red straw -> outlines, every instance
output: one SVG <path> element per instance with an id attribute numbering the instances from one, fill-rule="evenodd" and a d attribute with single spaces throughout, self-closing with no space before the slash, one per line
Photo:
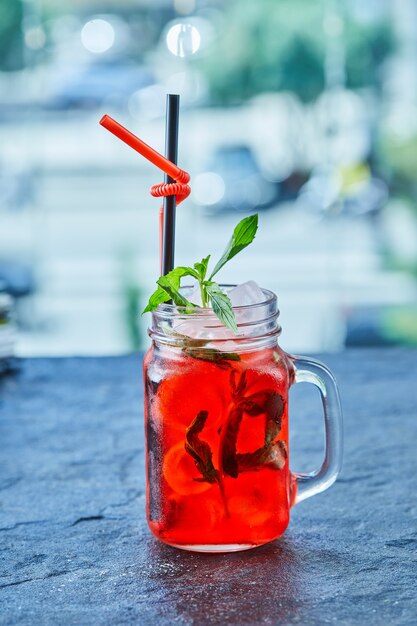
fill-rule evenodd
<path id="1" fill-rule="evenodd" d="M 168 175 L 180 183 L 188 183 L 190 179 L 189 174 L 170 161 L 139 138 L 115 120 L 110 116 L 106 114 L 101 119 L 99 123 L 101 125 L 142 155 Z"/>
<path id="2" fill-rule="evenodd" d="M 150 192 L 153 197 L 160 197 L 175 196 L 177 205 L 189 196 L 191 190 L 188 184 L 190 178 L 189 174 L 180 168 L 140 139 L 119 123 L 110 116 L 106 114 L 101 119 L 99 123 L 113 134 L 139 153 L 177 182 L 171 183 L 162 183 L 152 186 Z M 162 274 L 162 253 L 163 243 L 162 239 L 163 229 L 163 221 L 164 217 L 163 208 L 161 205 L 159 219 L 160 258 L 161 272 Z"/>

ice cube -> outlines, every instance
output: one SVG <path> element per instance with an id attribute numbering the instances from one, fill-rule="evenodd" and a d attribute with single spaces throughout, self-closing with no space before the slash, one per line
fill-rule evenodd
<path id="1" fill-rule="evenodd" d="M 259 303 L 265 301 L 265 296 L 263 292 L 254 280 L 250 280 L 235 287 L 228 292 L 230 298 L 233 306 L 241 306 Z"/>
<path id="2" fill-rule="evenodd" d="M 195 319 L 188 321 L 180 320 L 182 321 L 175 321 L 173 326 L 176 332 L 195 339 L 206 339 L 206 341 L 230 338 L 233 334 L 231 330 L 221 325 L 221 323 L 215 317 L 213 320 L 201 319 Z"/>
<path id="3" fill-rule="evenodd" d="M 195 339 L 220 340 L 234 339 L 233 331 L 221 325 L 221 323 L 215 318 L 211 320 L 205 319 L 181 320 L 174 320 L 173 328 L 177 332 Z M 233 307 L 260 303 L 265 300 L 265 295 L 256 282 L 251 280 L 235 287 L 228 292 Z M 258 314 L 253 311 L 236 311 L 237 323 L 247 323 L 253 321 Z M 187 297 L 192 302 L 201 306 L 201 296 L 199 288 L 197 286 Z M 234 352 L 232 342 L 228 342 L 224 346 L 218 347 L 222 350 Z"/>
<path id="4" fill-rule="evenodd" d="M 252 305 L 259 304 L 265 301 L 265 295 L 255 281 L 251 280 L 237 286 L 230 290 L 228 294 L 231 300 L 233 307 L 247 307 L 249 308 L 235 309 L 235 315 L 238 324 L 254 324 L 259 318 L 259 311 L 247 305 Z M 246 328 L 245 334 L 250 333 L 255 328 Z"/>
<path id="5" fill-rule="evenodd" d="M 176 332 L 189 337 L 196 339 L 202 339 L 206 338 L 207 333 L 204 320 L 193 319 L 192 321 L 174 320 L 173 328 Z"/>
<path id="6" fill-rule="evenodd" d="M 191 321 L 185 321 L 182 319 L 174 319 L 173 326 L 174 330 L 177 332 L 190 337 L 198 339 L 204 337 L 205 320 L 194 319 Z M 202 307 L 202 302 L 200 289 L 197 285 L 189 294 L 186 294 L 187 299 L 194 304 Z"/>
<path id="7" fill-rule="evenodd" d="M 186 296 L 189 301 L 201 307 L 202 305 L 201 291 L 199 286 L 196 286 L 191 293 L 187 296 Z"/>

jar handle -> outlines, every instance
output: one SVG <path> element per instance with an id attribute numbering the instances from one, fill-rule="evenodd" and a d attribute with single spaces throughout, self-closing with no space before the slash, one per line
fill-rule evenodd
<path id="1" fill-rule="evenodd" d="M 306 382 L 315 385 L 320 391 L 323 406 L 325 426 L 325 458 L 319 469 L 307 474 L 295 474 L 297 485 L 297 494 L 294 503 L 298 503 L 327 489 L 334 483 L 340 471 L 342 462 L 343 428 L 342 413 L 338 389 L 335 379 L 331 371 L 323 364 L 316 360 L 301 356 L 292 357 L 295 368 L 295 383 Z"/>

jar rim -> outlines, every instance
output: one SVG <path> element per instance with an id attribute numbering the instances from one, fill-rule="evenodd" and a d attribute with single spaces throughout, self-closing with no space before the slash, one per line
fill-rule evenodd
<path id="1" fill-rule="evenodd" d="M 237 333 L 225 326 L 215 313 L 212 308 L 205 307 L 189 308 L 172 304 L 160 304 L 152 313 L 152 322 L 148 332 L 152 339 L 162 344 L 183 346 L 185 341 L 189 345 L 204 347 L 219 347 L 229 350 L 239 345 L 242 350 L 249 349 L 262 344 L 272 344 L 281 332 L 281 328 L 277 322 L 279 315 L 276 294 L 267 289 L 261 288 L 264 296 L 261 302 L 233 307 L 237 324 Z M 227 292 L 235 286 L 231 284 L 223 284 L 219 286 Z M 194 287 L 187 286 L 182 288 L 182 292 L 188 294 Z"/>
<path id="2" fill-rule="evenodd" d="M 206 307 L 198 306 L 194 311 L 190 312 L 186 306 L 178 306 L 174 304 L 164 303 L 158 305 L 154 312 L 165 314 L 169 316 L 185 314 L 189 317 L 195 315 L 202 317 L 211 316 L 215 315 L 211 307 Z M 270 290 L 262 287 L 260 287 L 265 296 L 265 299 L 255 303 L 233 306 L 233 310 L 237 312 L 242 311 L 250 311 L 256 309 L 256 307 L 263 307 L 278 303 L 277 302 L 277 295 Z M 223 283 L 218 286 L 228 291 L 238 286 L 238 285 L 230 283 Z M 180 288 L 180 292 L 193 289 L 195 286 L 191 285 L 185 285 Z"/>

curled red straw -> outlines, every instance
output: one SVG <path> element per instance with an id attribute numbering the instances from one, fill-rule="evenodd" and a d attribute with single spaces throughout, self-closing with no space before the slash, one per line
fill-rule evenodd
<path id="1" fill-rule="evenodd" d="M 150 192 L 153 197 L 164 197 L 174 195 L 176 196 L 177 205 L 188 197 L 191 191 L 190 186 L 181 182 L 180 183 L 177 178 L 177 182 L 173 183 L 162 183 L 155 185 L 151 186 Z M 189 174 L 183 170 L 181 170 L 182 174 L 186 174 L 189 180 Z"/>
<path id="2" fill-rule="evenodd" d="M 188 183 L 190 179 L 190 175 L 186 172 L 170 161 L 120 124 L 109 115 L 104 115 L 99 122 L 101 125 L 142 155 L 176 181 L 173 183 L 162 183 L 151 186 L 150 192 L 153 197 L 165 197 L 175 195 L 177 206 L 190 195 L 191 189 Z M 159 216 L 159 229 L 160 259 L 162 268 L 163 205 L 161 206 Z"/>
<path id="3" fill-rule="evenodd" d="M 189 185 L 185 183 L 178 182 L 174 183 L 160 183 L 151 187 L 150 192 L 153 197 L 165 197 L 175 195 L 176 197 L 176 204 L 177 206 L 190 195 L 191 189 Z M 163 240 L 164 207 L 162 203 L 159 210 L 159 234 L 160 266 L 160 272 L 163 273 L 162 262 Z M 188 173 L 183 170 L 180 170 L 181 174 L 186 176 L 188 181 L 190 177 Z"/>

